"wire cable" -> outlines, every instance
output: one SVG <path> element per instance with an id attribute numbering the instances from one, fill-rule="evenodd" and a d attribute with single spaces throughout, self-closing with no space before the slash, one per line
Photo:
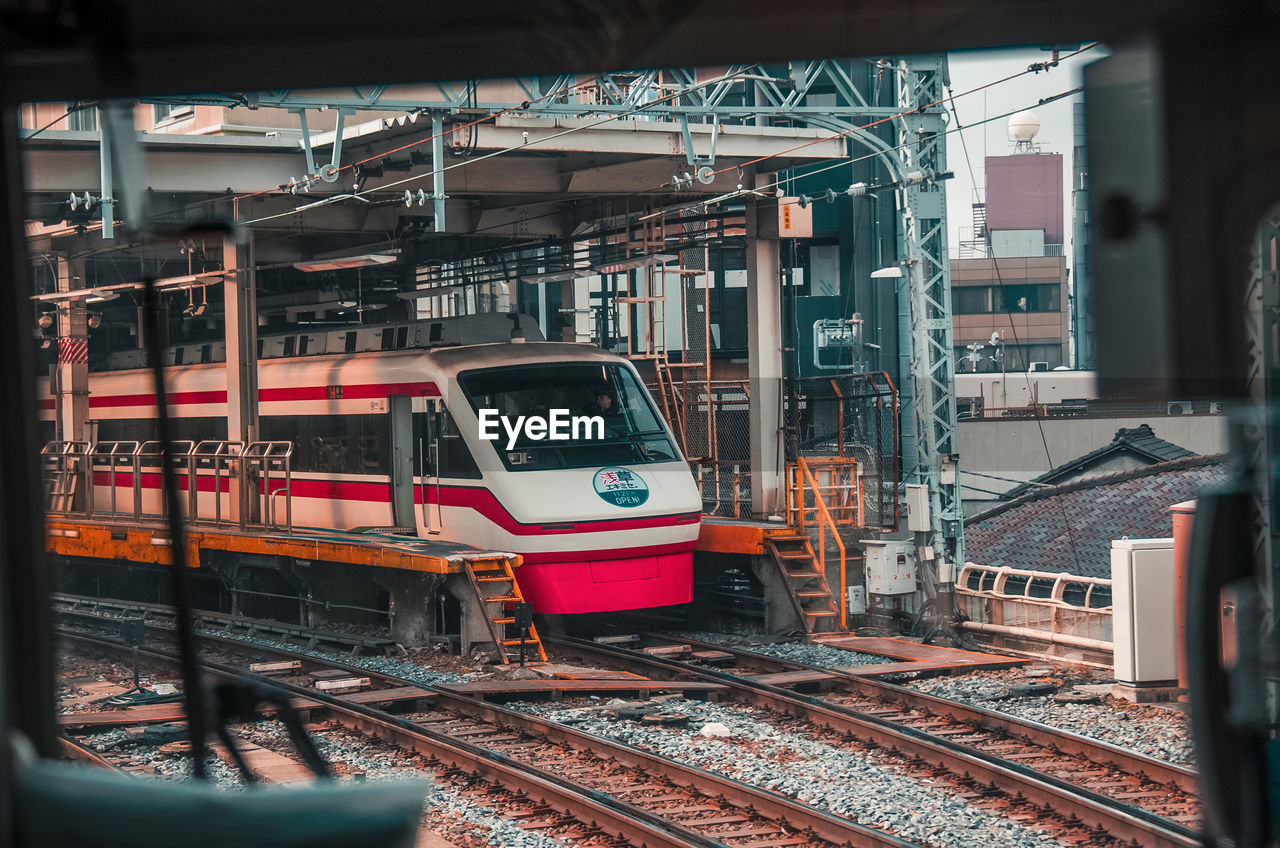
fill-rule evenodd
<path id="1" fill-rule="evenodd" d="M 991 260 L 1004 310 L 1015 345 L 1020 349 L 1022 345 L 1018 336 L 1016 324 L 1012 320 L 1012 311 L 1008 309 L 1008 303 L 1004 295 L 1006 285 L 1001 274 L 999 259 L 993 256 Z M 977 186 L 973 165 L 963 131 L 964 127 L 959 118 L 950 86 L 947 85 L 948 98 L 946 100 L 955 119 L 956 131 L 960 132 L 961 145 L 972 185 Z M 1080 569 L 1080 560 L 1072 526 L 1062 501 L 1062 495 L 1052 496 L 1059 508 L 1074 562 L 1078 573 Z M 1037 426 L 1050 470 L 1054 467 L 1042 419 L 1036 415 Z M 1030 399 L 1033 392 L 1031 383 L 1030 372 L 1026 371 L 1024 375 Z M 1030 360 L 1024 356 L 1024 364 Z"/>

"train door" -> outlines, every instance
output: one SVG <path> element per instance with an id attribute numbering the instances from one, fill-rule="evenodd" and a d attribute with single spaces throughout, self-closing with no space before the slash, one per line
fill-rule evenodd
<path id="1" fill-rule="evenodd" d="M 414 506 L 414 429 L 410 395 L 393 395 L 388 398 L 388 412 L 390 420 L 391 448 L 390 467 L 392 521 L 393 525 L 400 528 L 417 528 Z"/>
<path id="2" fill-rule="evenodd" d="M 439 534 L 442 530 L 442 519 L 440 503 L 440 443 L 442 403 L 438 398 L 428 399 L 428 411 L 414 416 L 416 442 L 415 461 L 419 490 L 417 494 L 421 505 L 421 522 L 429 534 Z"/>

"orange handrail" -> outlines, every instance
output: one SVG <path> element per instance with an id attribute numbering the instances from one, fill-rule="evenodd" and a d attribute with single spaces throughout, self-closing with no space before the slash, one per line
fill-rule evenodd
<path id="1" fill-rule="evenodd" d="M 800 522 L 803 529 L 804 515 L 804 482 L 813 488 L 815 499 L 815 514 L 819 528 L 819 553 L 821 573 L 825 576 L 825 531 L 828 523 L 840 553 L 840 625 L 842 630 L 847 630 L 847 591 L 846 568 L 846 549 L 837 529 L 837 525 L 826 505 L 816 480 L 803 457 L 797 457 L 796 465 L 802 476 L 797 489 L 800 499 Z"/>

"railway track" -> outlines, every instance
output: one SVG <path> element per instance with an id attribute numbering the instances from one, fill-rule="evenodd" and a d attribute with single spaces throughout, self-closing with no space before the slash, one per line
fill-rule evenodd
<path id="1" fill-rule="evenodd" d="M 694 677 L 728 685 L 734 698 L 776 714 L 851 735 L 1054 810 L 1120 840 L 1155 846 L 1200 846 L 1191 824 L 1199 820 L 1195 772 L 1061 730 L 932 696 L 888 683 L 709 643 L 645 633 L 649 646 L 688 644 L 691 653 L 716 651 L 731 655 L 745 668 L 734 672 L 643 652 L 643 647 L 626 648 L 570 638 L 545 639 L 548 644 L 588 659 L 651 675 Z M 824 683 L 838 691 L 818 698 L 755 679 L 782 670 L 813 672 L 793 679 Z"/>
<path id="2" fill-rule="evenodd" d="M 831 730 L 847 744 L 867 743 L 896 752 L 931 780 L 948 780 L 956 795 L 999 809 L 1016 809 L 1018 818 L 1038 819 L 1077 844 L 1131 844 L 1183 848 L 1199 844 L 1191 827 L 1129 802 L 1164 797 L 1167 811 L 1177 802 L 1176 793 L 1188 800 L 1196 776 L 1190 771 L 1071 734 L 888 684 L 736 649 L 654 635 L 651 640 L 731 653 L 744 670 L 775 673 L 780 669 L 821 671 L 822 676 L 844 690 L 829 697 L 849 699 L 844 703 L 809 697 L 729 672 L 573 639 L 555 640 L 560 649 L 651 675 L 702 679 L 730 686 L 732 697 L 773 714 L 780 720 Z M 484 709 L 501 711 L 484 717 L 495 728 L 516 729 L 532 717 L 484 704 Z M 463 732 L 489 738 L 496 749 L 511 741 L 487 727 L 454 722 Z M 405 681 L 373 674 L 360 666 L 344 666 L 353 674 L 385 678 L 384 685 L 403 685 Z M 471 702 L 467 710 L 477 710 L 474 700 L 436 689 L 440 702 L 458 699 Z M 545 721 L 540 732 L 577 733 Z M 1147 767 L 1168 769 L 1154 779 L 1135 770 Z M 1108 797 L 1104 791 L 1133 795 L 1128 799 Z M 81 608 L 75 615 L 94 617 Z"/>
<path id="3" fill-rule="evenodd" d="M 878 848 L 920 848 L 914 843 L 830 814 L 800 802 L 629 746 L 443 690 L 426 687 L 431 709 L 401 717 L 336 697 L 276 681 L 298 699 L 318 703 L 332 718 L 356 730 L 389 739 L 407 750 L 419 752 L 458 777 L 473 773 L 550 809 L 564 812 L 585 823 L 600 822 L 602 832 L 623 834 L 629 844 L 772 848 L 791 846 L 874 846 Z M 404 687 L 408 681 L 345 664 L 229 639 L 201 637 L 223 650 L 291 657 L 307 665 L 335 668 L 368 677 L 389 688 Z M 128 650 L 117 642 L 63 630 L 60 637 L 105 651 L 124 653 Z M 228 665 L 205 661 L 211 675 L 262 680 Z M 149 647 L 140 652 L 151 661 L 174 662 L 173 655 Z"/>

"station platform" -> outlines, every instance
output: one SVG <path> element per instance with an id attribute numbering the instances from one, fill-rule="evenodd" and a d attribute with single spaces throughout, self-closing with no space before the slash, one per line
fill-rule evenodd
<path id="1" fill-rule="evenodd" d="M 701 520 L 699 536 L 695 550 L 700 552 L 730 554 L 762 555 L 766 553 L 766 538 L 773 535 L 786 535 L 795 531 L 784 522 L 768 522 L 710 516 L 704 515 Z"/>
<path id="2" fill-rule="evenodd" d="M 258 529 L 242 530 L 236 527 L 192 525 L 186 529 L 187 563 L 198 566 L 202 550 L 264 556 L 283 556 L 303 560 L 359 565 L 441 575 L 459 574 L 465 570 L 466 564 L 507 560 L 515 567 L 522 561 L 518 554 L 472 548 L 455 543 L 377 533 L 298 528 L 289 533 Z M 158 521 L 130 519 L 113 520 L 53 517 L 46 522 L 46 550 L 54 555 L 103 559 L 116 559 L 145 564 L 170 564 L 172 544 L 167 526 Z"/>

